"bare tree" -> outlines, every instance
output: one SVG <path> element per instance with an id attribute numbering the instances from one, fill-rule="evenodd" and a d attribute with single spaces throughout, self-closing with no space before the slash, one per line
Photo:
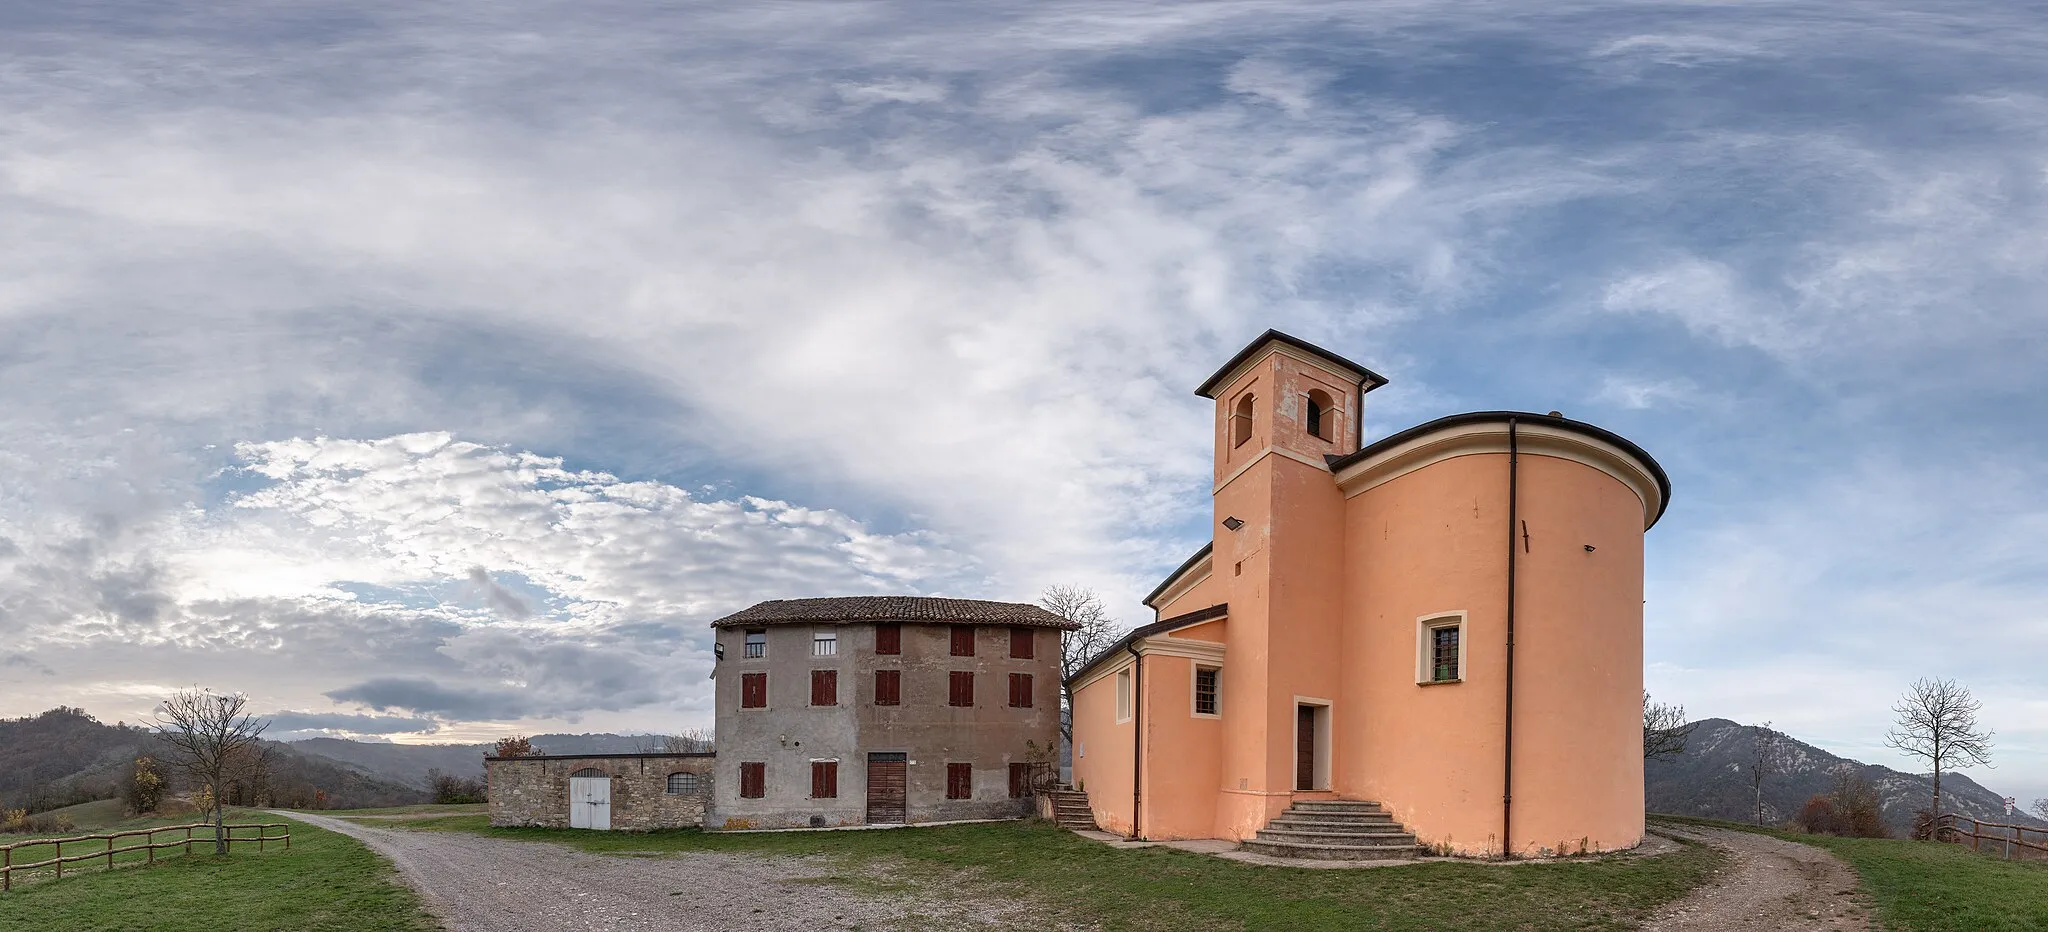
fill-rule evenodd
<path id="1" fill-rule="evenodd" d="M 2034 800 L 2031 808 L 2034 813 L 2044 820 L 2048 820 L 2048 798 L 2042 798 Z"/>
<path id="2" fill-rule="evenodd" d="M 1038 604 L 1049 612 L 1078 625 L 1077 629 L 1063 633 L 1061 640 L 1062 705 L 1060 724 L 1062 738 L 1071 743 L 1072 733 L 1072 691 L 1068 683 L 1088 661 L 1116 642 L 1127 629 L 1110 616 L 1095 591 L 1085 587 L 1068 585 L 1052 585 L 1043 590 Z"/>
<path id="3" fill-rule="evenodd" d="M 209 791 L 217 854 L 228 854 L 224 820 L 225 782 L 245 750 L 250 748 L 268 725 L 247 712 L 248 698 L 243 694 L 219 694 L 195 688 L 176 691 L 156 712 L 154 727 L 172 753 L 174 765 Z"/>
<path id="4" fill-rule="evenodd" d="M 684 729 L 677 734 L 665 736 L 662 750 L 667 753 L 677 754 L 710 752 L 714 750 L 713 734 L 708 730 L 699 728 Z"/>
<path id="5" fill-rule="evenodd" d="M 1954 680 L 1923 678 L 1915 681 L 1894 710 L 1899 716 L 1894 727 L 1886 734 L 1886 745 L 1929 762 L 1933 771 L 1931 816 L 1937 820 L 1941 816 L 1940 783 L 1943 769 L 1954 770 L 1981 764 L 1989 767 L 1992 731 L 1978 727 L 1977 716 L 1982 704 Z"/>
<path id="6" fill-rule="evenodd" d="M 1756 823 L 1760 826 L 1764 824 L 1764 806 L 1761 795 L 1761 787 L 1769 776 L 1783 773 L 1787 766 L 1787 748 L 1785 737 L 1771 728 L 1771 723 L 1767 721 L 1759 726 L 1751 726 L 1754 738 L 1751 756 L 1746 766 L 1751 778 L 1755 802 Z"/>
<path id="7" fill-rule="evenodd" d="M 1645 760 L 1655 760 L 1675 758 L 1684 752 L 1690 736 L 1699 724 L 1695 722 L 1687 722 L 1683 706 L 1651 702 L 1650 694 L 1646 691 L 1643 698 L 1643 747 Z"/>

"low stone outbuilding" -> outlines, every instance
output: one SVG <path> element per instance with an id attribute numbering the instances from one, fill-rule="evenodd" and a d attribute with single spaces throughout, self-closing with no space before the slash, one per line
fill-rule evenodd
<path id="1" fill-rule="evenodd" d="M 714 754 L 690 753 L 599 754 L 575 756 L 486 757 L 490 825 L 502 827 L 520 826 L 640 831 L 663 828 L 701 827 L 712 796 Z"/>

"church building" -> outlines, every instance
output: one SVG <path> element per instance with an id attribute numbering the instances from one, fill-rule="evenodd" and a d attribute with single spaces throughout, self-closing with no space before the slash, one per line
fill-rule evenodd
<path id="1" fill-rule="evenodd" d="M 1269 854 L 1325 858 L 1402 856 L 1423 846 L 1476 856 L 1535 856 L 1632 848 L 1644 827 L 1641 727 L 1645 532 L 1663 513 L 1671 491 L 1664 471 L 1644 450 L 1612 432 L 1553 413 L 1477 412 L 1442 418 L 1364 443 L 1362 401 L 1387 380 L 1346 358 L 1277 331 L 1267 331 L 1196 389 L 1215 403 L 1212 538 L 1144 600 L 1157 619 L 1097 656 L 1074 676 L 1073 779 L 1101 828 L 1144 839 L 1228 838 Z"/>

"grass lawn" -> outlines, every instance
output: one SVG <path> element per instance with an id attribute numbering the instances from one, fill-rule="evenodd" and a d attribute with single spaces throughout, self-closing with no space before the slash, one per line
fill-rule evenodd
<path id="1" fill-rule="evenodd" d="M 911 829 L 801 833 L 721 834 L 687 830 L 640 833 L 488 828 L 484 816 L 454 816 L 387 823 L 408 828 L 475 832 L 498 838 L 563 843 L 596 853 L 716 852 L 824 856 L 832 873 L 823 881 L 880 893 L 908 888 L 941 891 L 954 887 L 1041 903 L 1051 918 L 1097 922 L 1109 929 L 1398 930 L 1472 929 L 1477 930 L 1623 929 L 1705 880 L 1723 858 L 1716 850 L 1693 846 L 1659 857 L 1603 857 L 1570 862 L 1512 866 L 1434 863 L 1350 871 L 1258 866 L 1164 848 L 1114 849 L 1037 820 Z"/>
<path id="2" fill-rule="evenodd" d="M 125 817 L 124 804 L 120 799 L 107 799 L 82 803 L 37 814 L 38 817 L 63 817 L 71 820 L 78 834 L 97 832 L 99 828 L 124 821 Z"/>
<path id="3" fill-rule="evenodd" d="M 27 883 L 0 897 L 0 930 L 92 930 L 96 932 L 214 932 L 226 929 L 251 932 L 316 929 L 337 932 L 425 932 L 439 928 L 422 910 L 411 891 L 398 882 L 388 864 L 354 840 L 301 823 L 294 823 L 290 851 L 274 847 L 262 853 L 238 845 L 231 856 L 218 857 L 196 840 L 192 856 L 161 852 L 155 866 L 108 870 L 69 864 L 64 879 Z M 275 821 L 274 817 L 241 814 L 244 821 Z"/>
<path id="4" fill-rule="evenodd" d="M 1822 848 L 1836 854 L 1859 874 L 1863 893 L 1873 905 L 1882 928 L 1893 930 L 1956 930 L 1960 932 L 2009 932 L 2048 930 L 2048 861 L 2005 861 L 1992 854 L 1977 853 L 1959 845 L 1894 839 L 1842 838 L 1763 828 L 1740 823 L 1659 815 L 1653 819 L 1761 833 Z"/>

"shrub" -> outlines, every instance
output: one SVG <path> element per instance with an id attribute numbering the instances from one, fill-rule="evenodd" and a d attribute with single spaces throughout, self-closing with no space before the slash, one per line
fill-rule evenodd
<path id="1" fill-rule="evenodd" d="M 498 740 L 495 747 L 494 756 L 503 758 L 532 756 L 535 752 L 528 738 L 524 736 L 509 736 Z"/>
<path id="2" fill-rule="evenodd" d="M 429 776 L 433 802 L 439 804 L 461 804 L 486 802 L 486 786 L 483 780 L 471 778 L 467 779 L 444 773 L 436 769 L 429 769 Z"/>

